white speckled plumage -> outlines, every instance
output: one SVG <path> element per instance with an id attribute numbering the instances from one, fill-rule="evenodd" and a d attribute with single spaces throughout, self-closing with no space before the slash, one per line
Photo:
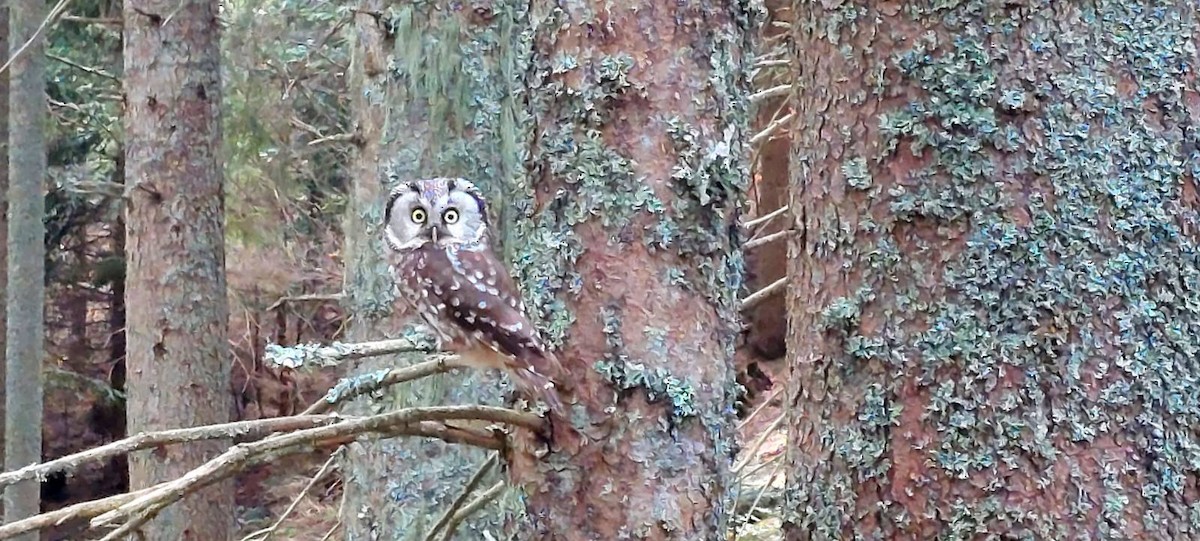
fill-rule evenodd
<path id="1" fill-rule="evenodd" d="M 384 237 L 403 306 L 435 330 L 444 350 L 458 354 L 469 363 L 480 368 L 496 368 L 507 371 L 523 391 L 544 399 L 556 413 L 563 414 L 562 405 L 554 386 L 561 381 L 562 370 L 555 356 L 544 348 L 535 328 L 528 319 L 513 280 L 492 249 L 485 202 L 481 191 L 467 180 L 455 178 L 433 178 L 404 182 L 391 191 L 386 203 Z"/>

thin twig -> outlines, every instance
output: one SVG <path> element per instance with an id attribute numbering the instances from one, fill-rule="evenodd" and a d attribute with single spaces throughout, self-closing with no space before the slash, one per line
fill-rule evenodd
<path id="1" fill-rule="evenodd" d="M 505 488 L 505 483 L 501 481 L 492 486 L 474 500 L 455 513 L 446 527 L 445 534 L 441 537 L 442 541 L 450 541 L 457 528 L 465 519 L 501 494 Z"/>
<path id="2" fill-rule="evenodd" d="M 0 74 L 3 74 L 34 42 L 40 38 L 48 26 L 54 22 L 62 13 L 69 4 L 70 0 L 60 0 L 51 10 L 43 20 L 35 31 L 12 55 L 0 68 Z M 3 30 L 7 32 L 8 28 Z"/>
<path id="3" fill-rule="evenodd" d="M 307 143 L 306 146 L 315 146 L 326 143 L 335 142 L 346 142 L 353 141 L 357 134 L 349 133 L 340 133 L 331 135 L 319 137 Z"/>
<path id="4" fill-rule="evenodd" d="M 331 410 L 337 404 L 378 389 L 467 366 L 459 357 L 450 355 L 436 355 L 434 359 L 405 367 L 388 370 L 376 378 L 365 378 L 361 376 L 342 380 L 323 397 L 308 407 L 302 414 L 308 415 L 325 413 Z"/>
<path id="5" fill-rule="evenodd" d="M 789 83 L 769 88 L 750 95 L 749 99 L 751 103 L 756 103 L 774 97 L 787 95 L 792 90 L 792 84 Z"/>
<path id="6" fill-rule="evenodd" d="M 745 453 L 745 458 L 741 463 L 734 466 L 731 471 L 735 476 L 750 463 L 754 455 L 765 442 L 767 438 L 773 434 L 777 430 L 784 420 L 784 416 L 780 415 L 776 420 L 763 431 Z"/>
<path id="7" fill-rule="evenodd" d="M 78 16 L 67 14 L 61 17 L 60 20 L 86 24 L 95 24 L 117 26 L 123 26 L 123 20 L 119 18 L 102 18 Z"/>
<path id="8" fill-rule="evenodd" d="M 786 238 L 794 233 L 794 230 L 789 229 L 767 235 L 762 237 L 749 240 L 743 246 L 743 250 L 751 250 Z"/>
<path id="9" fill-rule="evenodd" d="M 786 66 L 790 65 L 791 61 L 790 59 L 768 59 L 764 60 L 759 60 L 753 64 L 752 69 L 758 69 L 774 67 Z"/>
<path id="10" fill-rule="evenodd" d="M 755 145 L 759 144 L 769 138 L 777 131 L 795 118 L 795 112 L 790 112 L 782 117 L 774 120 L 765 128 L 750 138 L 750 144 Z"/>
<path id="11" fill-rule="evenodd" d="M 313 487 L 335 469 L 337 459 L 339 452 L 335 450 L 317 472 L 307 483 L 300 493 L 297 494 L 290 504 L 274 523 L 270 526 L 252 533 L 244 537 L 241 541 L 246 541 L 257 540 L 266 541 L 272 537 L 277 531 L 281 524 L 290 516 Z"/>
<path id="12" fill-rule="evenodd" d="M 780 208 L 760 217 L 750 220 L 744 223 L 742 226 L 748 229 L 754 229 L 771 221 L 787 212 L 789 209 L 789 205 L 785 205 Z"/>
<path id="13" fill-rule="evenodd" d="M 786 276 L 779 279 L 771 284 L 748 296 L 742 301 L 741 310 L 749 310 L 771 297 L 784 291 L 788 282 L 788 278 Z"/>
<path id="14" fill-rule="evenodd" d="M 739 429 L 745 427 L 779 395 L 785 390 L 786 385 L 781 385 L 772 392 L 772 394 L 757 407 L 744 419 L 739 422 Z"/>
<path id="15" fill-rule="evenodd" d="M 479 467 L 469 480 L 459 495 L 441 516 L 425 537 L 425 541 L 435 541 L 435 537 L 438 532 L 450 522 L 458 510 L 462 507 L 466 500 L 482 481 L 483 477 L 498 463 L 498 454 L 493 454 L 483 463 Z"/>
<path id="16" fill-rule="evenodd" d="M 50 53 L 44 54 L 49 58 L 58 62 L 85 72 L 86 73 L 109 79 L 116 82 L 121 83 L 121 79 L 99 68 L 94 68 L 77 63 L 69 59 Z"/>
<path id="17" fill-rule="evenodd" d="M 344 510 L 347 496 L 345 488 L 343 483 L 342 497 L 341 495 L 337 513 L 338 520 L 326 533 L 321 539 L 320 541 L 327 541 L 332 538 L 332 536 L 342 524 L 341 516 Z"/>
<path id="18" fill-rule="evenodd" d="M 44 478 L 48 475 L 75 469 L 83 464 L 158 446 L 216 439 L 232 439 L 243 438 L 258 439 L 280 431 L 292 431 L 333 424 L 346 419 L 330 415 L 305 414 L 297 416 L 262 419 L 138 434 L 94 448 L 43 463 L 26 466 L 17 470 L 0 474 L 0 488 L 27 480 Z"/>
<path id="19" fill-rule="evenodd" d="M 267 313 L 273 311 L 287 303 L 301 302 L 326 301 L 335 301 L 340 300 L 345 297 L 343 293 L 328 293 L 326 294 L 306 294 L 291 296 L 285 296 L 280 298 L 266 309 Z"/>

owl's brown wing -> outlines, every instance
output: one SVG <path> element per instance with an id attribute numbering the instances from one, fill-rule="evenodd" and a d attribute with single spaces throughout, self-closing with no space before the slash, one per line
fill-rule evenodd
<path id="1" fill-rule="evenodd" d="M 423 271 L 429 293 L 444 305 L 443 317 L 455 323 L 469 336 L 517 362 L 512 368 L 530 370 L 539 379 L 561 382 L 561 369 L 555 356 L 544 349 L 536 329 L 525 313 L 520 294 L 506 268 L 498 261 L 489 249 L 472 250 L 429 246 Z"/>

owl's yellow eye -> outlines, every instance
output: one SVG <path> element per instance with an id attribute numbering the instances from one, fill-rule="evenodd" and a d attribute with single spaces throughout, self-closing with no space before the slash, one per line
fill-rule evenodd
<path id="1" fill-rule="evenodd" d="M 447 224 L 453 224 L 458 221 L 459 217 L 459 212 L 455 209 L 451 208 L 444 211 L 442 219 Z"/>
<path id="2" fill-rule="evenodd" d="M 420 224 L 425 222 L 427 218 L 426 211 L 421 208 L 414 208 L 411 213 L 411 218 L 414 223 Z"/>

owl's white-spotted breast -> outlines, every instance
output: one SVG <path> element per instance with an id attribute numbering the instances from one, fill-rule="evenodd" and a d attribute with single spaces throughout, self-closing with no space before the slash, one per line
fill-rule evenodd
<path id="1" fill-rule="evenodd" d="M 526 314 L 524 304 L 506 267 L 493 251 L 484 196 L 473 183 L 461 178 L 433 178 L 403 182 L 391 191 L 386 202 L 384 236 L 402 303 L 437 332 L 443 350 L 457 354 L 473 367 L 501 369 L 510 374 L 519 388 L 531 398 L 542 397 L 556 414 L 563 414 L 563 408 L 554 384 L 561 381 L 562 370 L 557 358 L 543 346 L 537 331 Z"/>

